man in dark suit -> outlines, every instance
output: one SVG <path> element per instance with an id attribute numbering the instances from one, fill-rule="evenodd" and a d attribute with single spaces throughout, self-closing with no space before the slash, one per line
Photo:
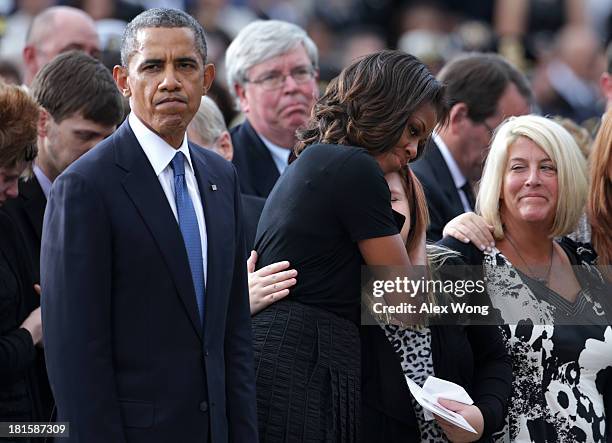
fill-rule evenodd
<path id="1" fill-rule="evenodd" d="M 33 261 L 32 268 L 37 282 L 39 278 L 40 248 L 44 213 L 51 186 L 54 180 L 75 160 L 112 133 L 123 118 L 122 99 L 109 71 L 102 63 L 80 51 L 74 51 L 61 54 L 40 70 L 34 79 L 30 89 L 32 95 L 41 107 L 38 128 L 38 137 L 37 141 L 38 153 L 33 170 L 33 178 L 19 181 L 19 197 L 8 202 L 5 208 L 18 226 L 23 235 L 28 250 Z"/>
<path id="2" fill-rule="evenodd" d="M 441 239 L 444 226 L 456 216 L 475 209 L 475 197 L 473 186 L 480 179 L 482 168 L 494 129 L 509 116 L 526 114 L 530 110 L 531 92 L 526 79 L 519 71 L 499 55 L 473 53 L 461 56 L 447 64 L 440 72 L 439 79 L 446 84 L 450 107 L 448 124 L 438 128 L 425 148 L 423 156 L 411 166 L 424 187 L 430 215 L 430 223 L 427 233 L 427 240 L 434 241 Z"/>
<path id="3" fill-rule="evenodd" d="M 242 192 L 248 194 L 266 198 L 286 166 L 292 149 L 296 142 L 296 130 L 307 122 L 314 102 L 318 95 L 317 83 L 318 71 L 318 53 L 315 44 L 301 27 L 283 21 L 270 20 L 254 22 L 243 28 L 227 49 L 225 61 L 229 88 L 246 118 L 245 122 L 231 129 L 231 136 L 235 151 L 233 161 L 238 173 Z"/>
<path id="4" fill-rule="evenodd" d="M 116 66 L 113 74 L 120 90 L 130 101 L 132 113 L 116 132 L 70 166 L 54 183 L 45 216 L 41 262 L 43 322 L 49 376 L 58 407 L 58 419 L 71 422 L 69 442 L 257 442 L 255 391 L 250 322 L 238 179 L 232 166 L 217 155 L 187 143 L 186 128 L 214 77 L 214 67 L 206 62 L 206 44 L 201 26 L 190 16 L 179 10 L 149 9 L 138 16 L 127 26 L 122 44 L 122 66 Z"/>

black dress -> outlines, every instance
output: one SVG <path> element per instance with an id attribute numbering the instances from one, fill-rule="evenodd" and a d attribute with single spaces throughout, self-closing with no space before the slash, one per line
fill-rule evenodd
<path id="1" fill-rule="evenodd" d="M 359 440 L 360 402 L 360 346 L 358 324 L 360 316 L 360 267 L 364 263 L 357 244 L 361 240 L 392 235 L 399 233 L 391 208 L 389 188 L 377 163 L 364 149 L 337 145 L 314 145 L 307 148 L 297 160 L 287 168 L 270 194 L 260 220 L 256 241 L 260 267 L 286 259 L 298 272 L 297 284 L 286 299 L 273 304 L 253 317 L 256 378 L 260 439 L 265 442 L 308 441 L 329 441 L 346 442 Z"/>

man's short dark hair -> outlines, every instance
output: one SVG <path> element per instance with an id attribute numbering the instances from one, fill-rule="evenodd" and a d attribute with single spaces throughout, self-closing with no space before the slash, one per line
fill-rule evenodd
<path id="1" fill-rule="evenodd" d="M 475 122 L 482 122 L 496 113 L 499 100 L 507 88 L 508 84 L 513 83 L 517 88 L 520 94 L 530 103 L 532 102 L 532 93 L 528 82 L 524 75 L 501 56 L 491 53 L 471 53 L 462 55 L 446 64 L 439 73 L 438 78 L 445 84 L 450 107 L 458 103 L 466 103 L 468 110 L 468 116 Z"/>
<path id="2" fill-rule="evenodd" d="M 195 48 L 200 55 L 203 63 L 206 63 L 207 55 L 207 46 L 204 31 L 199 22 L 195 20 L 192 16 L 180 10 L 167 8 L 153 8 L 145 11 L 134 18 L 126 27 L 123 36 L 121 46 L 121 62 L 123 67 L 128 67 L 128 63 L 132 53 L 136 50 L 137 40 L 137 34 L 140 29 L 151 28 L 188 28 L 192 30 L 194 35 Z"/>
<path id="3" fill-rule="evenodd" d="M 99 124 L 110 126 L 119 124 L 123 118 L 123 104 L 122 97 L 108 69 L 99 61 L 80 51 L 71 51 L 59 55 L 41 69 L 35 77 L 31 86 L 31 93 L 37 101 L 54 119 L 57 124 L 79 112 L 83 118 Z"/>

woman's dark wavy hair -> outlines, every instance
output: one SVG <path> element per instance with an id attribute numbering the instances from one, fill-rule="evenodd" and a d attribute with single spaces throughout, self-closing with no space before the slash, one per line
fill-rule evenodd
<path id="1" fill-rule="evenodd" d="M 374 156 L 391 150 L 399 140 L 410 117 L 420 105 L 431 103 L 435 110 L 438 123 L 446 119 L 447 111 L 444 87 L 417 58 L 401 51 L 385 50 L 361 58 L 346 68 L 334 79 L 330 82 L 324 94 L 313 107 L 311 117 L 305 127 L 297 132 L 298 142 L 294 150 L 297 156 L 309 145 L 317 143 L 339 144 L 363 147 Z"/>

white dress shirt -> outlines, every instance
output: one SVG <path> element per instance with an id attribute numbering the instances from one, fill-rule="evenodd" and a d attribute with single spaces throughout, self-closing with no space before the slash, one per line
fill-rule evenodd
<path id="1" fill-rule="evenodd" d="M 276 166 L 280 174 L 282 174 L 288 165 L 289 157 L 291 153 L 291 149 L 284 148 L 277 145 L 268 140 L 259 134 L 258 134 L 262 141 L 269 151 Z"/>
<path id="2" fill-rule="evenodd" d="M 35 175 L 44 194 L 46 199 L 48 200 L 51 187 L 52 183 L 44 173 L 39 166 L 35 164 L 33 168 L 34 175 Z"/>
<path id="3" fill-rule="evenodd" d="M 446 163 L 449 170 L 463 206 L 465 212 L 471 212 L 475 210 L 472 208 L 466 195 L 462 188 L 467 182 L 467 180 L 460 170 L 454 158 L 442 138 L 437 133 L 433 133 L 433 139 L 438 147 Z"/>
<path id="4" fill-rule="evenodd" d="M 204 278 L 207 282 L 207 237 L 203 206 L 191 159 L 186 134 L 184 138 L 182 144 L 178 150 L 171 146 L 158 135 L 145 126 L 134 113 L 130 113 L 128 118 L 130 126 L 156 174 L 178 224 L 178 216 L 175 199 L 173 170 L 170 164 L 177 151 L 181 151 L 186 156 L 185 167 L 185 178 L 189 195 L 192 200 L 198 223 L 202 250 Z"/>

